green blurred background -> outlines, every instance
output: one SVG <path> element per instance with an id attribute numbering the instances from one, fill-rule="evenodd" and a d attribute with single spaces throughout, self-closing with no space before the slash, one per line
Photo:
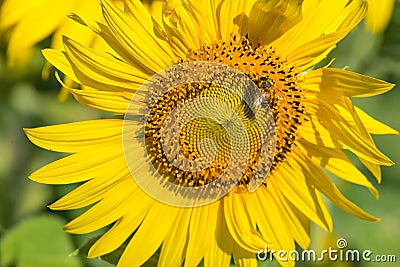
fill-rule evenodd
<path id="1" fill-rule="evenodd" d="M 44 61 L 39 49 L 49 46 L 51 40 L 47 39 L 38 45 L 34 58 L 23 68 L 8 70 L 5 63 L 5 48 L 4 39 L 0 46 L 0 267 L 49 267 L 112 266 L 104 261 L 68 255 L 97 233 L 77 236 L 65 234 L 61 227 L 68 221 L 82 213 L 82 210 L 59 212 L 51 211 L 45 207 L 75 187 L 42 185 L 31 181 L 27 178 L 30 173 L 42 166 L 65 155 L 43 150 L 31 144 L 23 134 L 22 128 L 49 125 L 105 117 L 100 112 L 81 106 L 72 97 L 63 103 L 57 102 L 58 84 L 52 75 L 50 80 L 42 81 L 40 77 Z M 369 212 L 383 220 L 377 223 L 371 223 L 359 220 L 330 205 L 330 209 L 334 220 L 334 229 L 332 234 L 325 233 L 317 227 L 313 227 L 313 235 L 311 247 L 319 251 L 330 246 L 335 248 L 337 238 L 346 238 L 350 249 L 371 250 L 375 254 L 394 254 L 397 258 L 397 263 L 382 263 L 382 266 L 400 266 L 400 169 L 399 136 L 375 136 L 375 140 L 379 148 L 398 164 L 392 167 L 382 167 L 383 182 L 377 186 L 381 197 L 377 202 L 370 193 L 365 189 L 337 181 L 340 187 L 347 196 Z M 363 24 L 353 31 L 323 63 L 327 63 L 334 57 L 333 67 L 344 68 L 399 84 L 393 90 L 383 95 L 367 99 L 358 99 L 353 101 L 376 118 L 399 130 L 400 101 L 400 5 L 397 1 L 391 23 L 382 35 L 374 35 L 368 32 Z M 296 266 L 377 266 L 378 263 L 355 262 L 351 263 L 308 263 L 300 262 Z M 360 168 L 373 181 L 372 175 L 356 161 Z M 260 266 L 270 266 L 270 263 L 260 262 Z"/>

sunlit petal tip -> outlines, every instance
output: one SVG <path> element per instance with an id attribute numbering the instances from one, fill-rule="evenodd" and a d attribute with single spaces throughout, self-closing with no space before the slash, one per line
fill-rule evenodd
<path id="1" fill-rule="evenodd" d="M 64 226 L 63 229 L 65 232 L 72 234 L 80 234 L 77 232 L 75 232 L 74 228 L 71 228 L 68 224 Z"/>
<path id="2" fill-rule="evenodd" d="M 52 210 L 63 210 L 61 209 L 63 208 L 57 209 L 57 205 L 53 203 L 53 204 L 48 205 L 47 207 Z"/>
<path id="3" fill-rule="evenodd" d="M 51 61 L 49 60 L 52 55 L 56 53 L 59 54 L 59 51 L 53 49 L 47 48 L 46 49 L 42 49 L 41 52 L 42 54 L 48 62 Z"/>
<path id="4" fill-rule="evenodd" d="M 32 181 L 33 181 L 46 184 L 53 184 L 51 180 L 50 179 L 42 178 L 41 174 L 39 174 L 41 173 L 37 171 L 33 173 L 28 176 L 28 178 Z"/>
<path id="5" fill-rule="evenodd" d="M 49 205 L 47 207 L 52 210 L 67 210 L 68 208 L 67 206 L 62 204 L 62 200 L 60 199 Z"/>
<path id="6" fill-rule="evenodd" d="M 67 14 L 67 17 L 84 26 L 88 26 L 88 25 L 78 14 L 74 13 L 71 13 Z"/>
<path id="7" fill-rule="evenodd" d="M 33 144 L 38 145 L 40 146 L 40 142 L 43 137 L 43 135 L 41 135 L 41 130 L 44 128 L 42 127 L 38 128 L 23 128 L 23 130 L 28 138 Z M 46 146 L 46 149 L 52 151 L 52 149 L 50 146 Z"/>

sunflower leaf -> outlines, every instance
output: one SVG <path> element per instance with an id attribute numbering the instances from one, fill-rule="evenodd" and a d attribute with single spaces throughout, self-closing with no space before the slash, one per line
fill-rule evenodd
<path id="1" fill-rule="evenodd" d="M 78 259 L 67 256 L 72 249 L 72 244 L 68 235 L 61 230 L 65 222 L 56 216 L 48 216 L 44 215 L 35 217 L 27 220 L 17 225 L 5 234 L 0 241 L 0 266 L 31 267 L 29 266 L 52 267 L 82 267 L 81 263 Z"/>

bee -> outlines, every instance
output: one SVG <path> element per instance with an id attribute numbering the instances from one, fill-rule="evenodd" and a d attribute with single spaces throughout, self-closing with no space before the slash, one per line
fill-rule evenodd
<path id="1" fill-rule="evenodd" d="M 271 101 L 274 99 L 281 101 L 286 100 L 286 97 L 284 93 L 280 90 L 274 87 L 272 81 L 266 77 L 260 77 L 260 88 L 264 90 L 263 91 L 265 94 L 266 99 Z"/>

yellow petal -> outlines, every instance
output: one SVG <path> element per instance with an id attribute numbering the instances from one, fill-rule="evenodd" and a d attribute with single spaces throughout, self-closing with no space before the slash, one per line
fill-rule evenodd
<path id="1" fill-rule="evenodd" d="M 92 49 L 87 48 L 72 40 L 64 37 L 64 42 L 67 58 L 70 62 L 74 72 L 80 83 L 99 90 L 112 91 L 133 92 L 145 82 L 148 76 L 142 72 L 134 68 L 130 65 L 114 58 L 108 55 L 99 53 Z"/>
<path id="2" fill-rule="evenodd" d="M 354 216 L 364 220 L 371 221 L 379 221 L 379 219 L 371 215 L 366 212 L 349 200 L 344 196 L 342 194 L 336 186 L 322 170 L 310 160 L 305 157 L 298 154 L 293 154 L 293 157 L 307 178 L 308 182 L 313 186 L 314 186 L 322 193 L 331 201 L 336 205 L 345 211 Z"/>
<path id="3" fill-rule="evenodd" d="M 233 249 L 226 250 L 222 249 L 220 244 L 217 240 L 213 240 L 213 241 L 210 245 L 208 253 L 205 255 L 204 260 L 204 265 L 205 267 L 224 266 L 229 266 L 231 261 L 231 253 L 229 252 Z M 233 245 L 231 244 L 230 246 L 228 245 L 230 247 Z M 230 240 L 231 242 L 232 243 L 232 240 Z M 220 234 L 220 232 L 217 233 Z M 225 242 L 224 245 L 226 244 Z"/>
<path id="4" fill-rule="evenodd" d="M 248 29 L 249 36 L 253 43 L 260 43 L 261 45 L 268 44 L 282 35 L 295 25 L 302 20 L 302 1 L 292 0 L 287 0 L 283 1 L 277 0 L 270 1 L 264 0 L 259 0 L 254 3 L 249 16 Z"/>
<path id="5" fill-rule="evenodd" d="M 341 21 L 339 26 L 338 29 L 339 30 L 350 27 L 354 27 L 354 24 L 358 24 L 365 18 L 368 8 L 368 3 L 366 2 L 361 3 L 361 4 L 357 1 L 352 1 L 347 3 L 346 8 L 345 8 L 348 13 L 344 18 L 345 19 L 340 19 L 336 21 Z"/>
<path id="6" fill-rule="evenodd" d="M 241 267 L 257 267 L 257 260 L 254 253 L 248 251 L 242 248 L 242 247 L 235 243 L 233 246 L 233 256 L 236 266 Z M 258 249 L 260 250 L 265 248 L 263 247 L 262 247 Z"/>
<path id="7" fill-rule="evenodd" d="M 217 1 L 213 0 L 218 4 L 214 12 L 216 12 L 216 17 L 218 24 L 218 31 L 221 35 L 220 39 L 228 41 L 232 34 L 236 34 L 240 32 L 248 33 L 246 28 L 247 24 L 246 20 L 255 1 L 253 0 L 241 0 L 229 1 L 225 0 L 221 1 Z"/>
<path id="8" fill-rule="evenodd" d="M 130 174 L 126 168 L 121 173 L 121 168 L 117 168 L 117 173 L 110 173 L 106 175 L 100 176 L 90 180 L 81 185 L 58 200 L 47 207 L 53 210 L 71 210 L 86 207 L 104 198 L 104 195 L 108 192 L 115 186 L 132 178 Z"/>
<path id="9" fill-rule="evenodd" d="M 29 50 L 31 48 L 38 42 L 44 39 L 54 31 L 62 21 L 66 19 L 65 14 L 71 12 L 77 3 L 77 1 L 59 1 L 56 6 L 48 1 L 39 0 L 35 6 L 31 4 L 26 5 L 32 10 L 21 12 L 25 14 L 19 18 L 16 16 L 12 21 L 17 22 L 14 20 L 19 19 L 12 31 L 7 50 L 10 67 L 12 66 L 25 54 L 25 50 Z M 8 11 L 10 15 L 14 14 L 14 10 L 18 10 L 20 5 L 24 5 L 24 3 L 19 3 L 19 1 L 15 1 L 18 6 L 9 5 L 9 8 L 15 7 L 13 9 Z M 26 10 L 23 6 L 22 10 Z"/>
<path id="10" fill-rule="evenodd" d="M 300 136 L 309 142 L 313 144 L 317 144 L 321 146 L 333 148 L 339 148 L 343 146 L 338 143 L 338 141 L 334 139 L 331 133 L 323 126 L 319 120 L 312 119 L 311 117 L 308 117 L 299 128 L 298 131 L 299 136 Z"/>
<path id="11" fill-rule="evenodd" d="M 225 266 L 229 266 L 231 259 L 231 255 L 233 248 L 234 241 L 230 234 L 225 220 L 225 216 L 223 208 L 222 202 L 221 202 L 215 214 L 217 218 L 216 225 L 215 234 L 212 235 L 213 239 L 209 248 L 204 258 L 204 267 Z"/>
<path id="12" fill-rule="evenodd" d="M 375 144 L 370 135 L 371 132 L 390 133 L 397 134 L 397 132 L 389 127 L 373 119 L 361 111 L 357 112 L 358 108 L 354 107 L 349 98 L 344 96 L 345 91 L 343 91 L 338 87 L 340 86 L 344 88 L 352 83 L 345 78 L 341 78 L 341 80 L 346 82 L 334 87 L 335 82 L 330 81 L 324 86 L 322 80 L 330 80 L 325 76 L 335 76 L 338 72 L 333 69 L 329 73 L 334 75 L 324 75 L 325 70 L 327 71 L 330 69 L 325 69 L 321 70 L 313 71 L 308 74 L 306 79 L 307 97 L 320 99 L 334 108 L 339 112 L 341 117 L 350 124 L 354 131 L 357 131 L 361 139 L 371 147 L 377 150 Z M 332 136 L 329 132 L 320 125 L 319 121 L 311 118 L 310 121 L 305 122 L 301 129 L 301 135 L 309 142 L 315 144 L 325 144 L 324 146 L 335 148 L 335 146 L 327 146 L 325 140 L 329 140 Z M 360 159 L 367 168 L 371 171 L 378 181 L 380 181 L 380 167 L 375 163 L 368 163 L 367 161 L 360 157 Z M 360 83 L 356 91 L 364 91 L 361 82 Z M 386 83 L 378 80 L 380 86 L 376 86 L 376 88 L 381 88 Z M 315 127 L 316 131 L 314 135 L 312 133 L 313 130 L 310 124 Z M 348 77 L 350 77 L 354 73 L 346 72 Z M 363 79 L 373 79 L 368 77 L 360 77 Z M 358 113 L 362 113 L 363 117 L 362 119 Z M 379 92 L 379 89 L 374 91 L 375 93 Z M 338 148 L 342 146 L 336 146 Z"/>
<path id="13" fill-rule="evenodd" d="M 376 179 L 379 184 L 381 183 L 381 169 L 379 164 L 372 163 L 368 161 L 361 158 L 360 159 L 360 160 L 365 167 L 371 172 Z"/>
<path id="14" fill-rule="evenodd" d="M 165 2 L 164 0 L 143 0 L 145 1 L 141 1 L 146 8 L 152 16 L 157 22 L 158 24 L 162 24 L 162 9 Z M 125 10 L 130 13 L 130 9 L 125 7 L 124 11 Z M 127 2 L 125 0 L 124 2 L 125 6 Z M 129 1 L 128 5 L 130 3 Z"/>
<path id="15" fill-rule="evenodd" d="M 290 251 L 295 249 L 294 239 L 287 230 L 290 228 L 287 216 L 276 204 L 276 200 L 270 192 L 262 185 L 255 193 L 247 198 L 249 211 L 255 218 L 258 227 L 261 233 L 266 239 L 271 240 L 272 244 L 268 247 L 269 251 L 274 250 L 276 251 L 281 250 Z M 294 262 L 290 260 L 286 262 L 277 259 L 282 266 L 294 266 Z M 264 205 L 268 202 L 268 206 Z"/>
<path id="16" fill-rule="evenodd" d="M 134 15 L 131 17 L 106 0 L 102 0 L 103 13 L 104 17 L 108 24 L 110 30 L 117 42 L 131 55 L 129 58 L 133 59 L 133 62 L 140 62 L 141 66 L 137 67 L 140 69 L 149 69 L 155 72 L 162 70 L 169 66 L 173 63 L 173 52 L 166 42 L 156 37 L 153 30 L 153 21 L 150 14 L 140 2 L 139 0 L 134 0 L 130 6 L 132 10 L 130 14 Z"/>
<path id="17" fill-rule="evenodd" d="M 232 193 L 224 197 L 224 208 L 226 223 L 231 234 L 236 243 L 244 249 L 256 253 L 266 245 L 270 243 L 266 240 L 257 232 L 256 227 L 252 222 L 251 216 L 248 211 L 246 207 L 246 203 L 245 199 L 243 195 L 239 193 Z"/>
<path id="18" fill-rule="evenodd" d="M 203 38 L 203 32 L 200 28 L 202 15 L 200 10 L 196 7 L 194 3 L 190 1 L 173 0 L 171 1 L 167 1 L 163 8 L 163 15 L 162 19 L 164 27 L 168 37 L 169 43 L 177 56 L 184 57 L 189 50 L 195 50 L 199 49 Z"/>
<path id="19" fill-rule="evenodd" d="M 332 94 L 330 95 L 326 94 L 322 94 L 317 97 L 323 100 L 319 102 L 325 105 L 330 105 L 331 109 L 335 109 L 343 119 L 345 121 L 351 126 L 352 130 L 358 134 L 359 138 L 369 146 L 376 150 L 378 150 L 370 134 L 366 128 L 364 124 L 358 115 L 351 101 L 348 97 L 341 96 L 339 92 L 339 94 Z"/>
<path id="20" fill-rule="evenodd" d="M 353 5 L 348 5 L 348 0 L 328 1 L 308 0 L 304 0 L 302 8 L 303 20 L 290 29 L 279 38 L 272 43 L 272 45 L 284 53 L 295 52 L 299 47 L 303 46 L 307 43 L 310 43 L 323 35 L 327 35 L 333 33 L 338 30 L 343 21 L 348 17 L 354 8 Z"/>
<path id="21" fill-rule="evenodd" d="M 287 215 L 290 234 L 293 236 L 296 242 L 301 248 L 305 249 L 309 246 L 310 240 L 311 222 L 309 218 L 307 217 L 292 204 L 288 201 L 284 195 L 279 187 L 279 184 L 271 183 L 271 181 L 268 185 L 268 189 L 274 197 L 278 200 L 276 203 L 281 211 L 285 211 Z"/>
<path id="22" fill-rule="evenodd" d="M 77 122 L 37 128 L 30 128 L 32 129 L 25 128 L 24 130 L 30 141 L 36 145 L 49 150 L 63 152 L 76 152 L 91 148 L 96 145 L 100 145 L 101 146 L 108 143 L 121 142 L 123 120 L 107 119 L 96 120 Z"/>
<path id="23" fill-rule="evenodd" d="M 158 202 L 154 202 L 153 206 L 148 212 L 145 218 L 137 231 L 130 241 L 122 255 L 117 265 L 118 266 L 140 266 L 152 256 L 160 246 L 166 235 L 172 228 L 172 223 L 175 221 L 179 208 L 174 207 Z"/>
<path id="24" fill-rule="evenodd" d="M 45 4 L 47 0 L 39 0 L 35 1 L 25 0 L 16 1 L 10 0 L 4 0 L 1 7 L 0 12 L 0 18 L 1 16 L 0 25 L 0 30 L 2 31 L 12 26 L 22 19 L 27 14 L 32 10 L 40 9 L 41 6 Z"/>
<path id="25" fill-rule="evenodd" d="M 354 27 L 356 27 L 365 15 L 367 10 L 367 6 L 365 2 L 358 8 L 349 13 L 350 19 L 339 22 L 341 23 L 345 23 L 346 27 L 338 27 L 337 31 L 323 35 L 304 44 L 298 47 L 294 50 L 288 54 L 288 59 L 299 67 L 300 69 L 305 70 L 311 67 L 320 61 L 335 47 L 337 43 L 345 37 Z M 330 11 L 324 11 L 330 13 L 333 11 L 329 10 Z M 317 15 L 322 16 L 322 13 Z M 327 0 L 322 2 L 328 2 Z M 317 23 L 314 20 L 313 23 Z"/>
<path id="26" fill-rule="evenodd" d="M 389 23 L 392 16 L 393 10 L 395 4 L 395 0 L 368 0 L 369 7 L 366 20 L 366 24 L 369 30 L 373 33 L 377 34 L 381 33 L 385 30 Z"/>
<path id="27" fill-rule="evenodd" d="M 183 208 L 179 210 L 175 220 L 170 231 L 167 235 L 163 243 L 158 263 L 159 266 L 181 266 L 185 258 L 185 255 L 189 233 L 189 225 L 191 217 L 192 209 L 190 208 Z"/>
<path id="28" fill-rule="evenodd" d="M 288 54 L 288 61 L 292 62 L 295 65 L 301 70 L 305 70 L 309 68 L 317 63 L 325 57 L 336 45 L 336 44 L 348 34 L 349 30 L 342 30 L 336 32 L 325 35 L 318 38 L 307 43 Z"/>
<path id="29" fill-rule="evenodd" d="M 341 116 L 350 123 L 350 125 L 360 133 L 364 141 L 371 147 L 378 150 L 373 139 L 372 138 L 369 132 L 362 121 L 351 102 L 348 98 L 344 98 L 343 101 L 337 108 L 339 111 Z M 380 183 L 380 166 L 376 163 L 368 164 L 364 159 L 359 157 L 361 161 L 373 174 L 377 179 Z"/>
<path id="30" fill-rule="evenodd" d="M 75 82 L 79 84 L 79 80 L 76 76 L 74 72 L 70 62 L 68 60 L 64 52 L 51 49 L 45 49 L 41 51 L 43 55 L 49 63 L 58 69 L 67 76 Z"/>
<path id="31" fill-rule="evenodd" d="M 368 97 L 382 94 L 392 89 L 394 85 L 378 79 L 356 73 L 350 71 L 332 68 L 322 68 L 310 72 L 305 75 L 304 87 L 312 93 L 319 94 L 332 95 L 333 91 L 342 91 L 345 96 L 350 97 Z"/>
<path id="32" fill-rule="evenodd" d="M 44 166 L 33 173 L 29 177 L 31 180 L 47 184 L 67 184 L 80 182 L 101 176 L 101 174 L 108 173 L 115 174 L 115 166 L 124 165 L 122 147 L 118 146 L 102 146 L 99 148 L 94 148 L 81 152 L 69 156 L 53 162 Z M 92 161 L 87 161 L 88 158 L 97 159 Z"/>
<path id="33" fill-rule="evenodd" d="M 218 27 L 219 23 L 218 23 L 216 11 L 218 12 L 217 6 L 220 1 L 218 0 L 212 0 L 208 1 L 198 1 L 196 4 L 202 5 L 200 7 L 202 16 L 204 19 L 202 22 L 203 26 L 202 28 L 204 31 L 204 40 L 208 43 L 212 43 L 214 39 L 215 40 L 221 39 L 221 35 L 218 29 Z"/>
<path id="34" fill-rule="evenodd" d="M 311 144 L 301 139 L 299 142 L 304 153 L 308 155 L 314 162 L 333 174 L 349 182 L 367 187 L 376 198 L 378 198 L 379 194 L 375 187 L 368 180 L 363 173 L 358 170 L 354 165 L 340 149 L 333 149 Z"/>
<path id="35" fill-rule="evenodd" d="M 99 21 L 104 21 L 101 11 L 101 7 L 98 0 L 86 0 L 84 1 L 77 1 L 78 3 L 74 8 L 74 9 L 65 14 L 65 21 L 56 28 L 51 41 L 51 48 L 58 50 L 64 50 L 63 41 L 63 36 L 67 36 L 72 39 L 78 42 L 87 46 L 93 46 L 95 42 L 97 42 L 102 38 L 98 38 L 94 32 L 89 28 L 85 26 L 79 24 L 67 17 L 72 11 L 78 14 L 88 20 Z M 110 52 L 110 48 L 109 48 L 106 50 Z M 106 51 L 104 48 L 100 51 Z M 96 49 L 101 48 L 97 46 Z"/>
<path id="36" fill-rule="evenodd" d="M 79 90 L 68 88 L 69 92 L 74 96 L 77 101 L 83 105 L 96 109 L 108 112 L 111 112 L 121 114 L 125 114 L 130 103 L 131 99 L 133 95 L 127 92 L 113 92 L 93 90 Z"/>
<path id="37" fill-rule="evenodd" d="M 153 201 L 149 196 L 142 192 L 141 198 L 129 199 L 130 202 L 126 204 L 126 208 L 130 207 L 129 211 L 120 218 L 113 226 L 113 227 L 104 234 L 96 241 L 90 249 L 88 253 L 88 257 L 95 258 L 104 255 L 113 251 L 122 245 L 125 240 L 137 229 L 144 218 L 149 209 L 151 209 Z"/>
<path id="38" fill-rule="evenodd" d="M 343 118 L 337 110 L 320 100 L 314 99 L 315 100 L 310 99 L 304 102 L 309 113 L 314 114 L 312 119 L 316 121 L 321 121 L 324 126 L 332 135 L 336 140 L 346 148 L 363 158 L 373 163 L 388 166 L 393 165 L 393 162 L 388 158 L 373 145 L 371 145 L 370 140 L 366 140 L 357 130 L 352 127 L 348 121 Z"/>
<path id="39" fill-rule="evenodd" d="M 136 191 L 141 191 L 138 187 L 134 185 L 133 179 L 125 179 L 109 190 L 103 195 L 103 199 L 81 215 L 70 222 L 64 227 L 64 230 L 70 233 L 81 234 L 93 232 L 106 226 L 116 221 L 123 216 L 126 211 L 126 206 L 122 204 L 130 198 L 137 195 Z M 86 193 L 90 195 L 90 192 Z"/>
<path id="40" fill-rule="evenodd" d="M 189 231 L 189 241 L 188 241 L 184 266 L 198 266 L 212 242 L 215 237 L 214 237 L 217 219 L 218 208 L 221 202 L 219 201 L 199 207 L 193 208 L 190 220 Z M 205 221 L 208 223 L 203 223 Z"/>
<path id="41" fill-rule="evenodd" d="M 399 135 L 399 132 L 395 130 L 389 126 L 375 119 L 369 115 L 364 111 L 361 109 L 357 107 L 355 107 L 355 109 L 358 115 L 369 133 L 374 134 L 384 135 L 386 134 Z"/>
<path id="42" fill-rule="evenodd" d="M 294 165 L 292 166 L 289 165 L 290 161 L 288 163 L 281 166 L 280 165 L 279 172 L 275 174 L 276 181 L 272 181 L 280 187 L 284 196 L 295 206 L 309 218 L 327 231 L 331 231 L 332 227 L 331 219 L 329 213 L 326 208 L 324 203 L 319 201 L 316 191 L 307 184 L 306 179 L 301 172 L 301 169 Z"/>

